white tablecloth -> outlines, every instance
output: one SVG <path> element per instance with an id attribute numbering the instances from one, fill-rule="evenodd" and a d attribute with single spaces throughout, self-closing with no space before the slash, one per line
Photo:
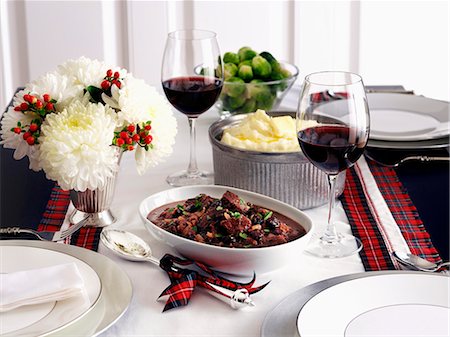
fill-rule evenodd
<path id="1" fill-rule="evenodd" d="M 262 323 L 267 313 L 272 309 L 284 298 L 296 290 L 312 283 L 336 276 L 364 271 L 359 255 L 340 259 L 320 259 L 298 252 L 298 258 L 296 262 L 280 270 L 257 276 L 257 285 L 271 280 L 269 285 L 259 293 L 252 295 L 256 307 L 235 311 L 219 300 L 214 298 L 203 291 L 195 291 L 188 306 L 161 313 L 165 302 L 157 302 L 158 295 L 169 285 L 168 275 L 152 264 L 126 261 L 116 256 L 100 244 L 99 252 L 111 258 L 127 273 L 133 285 L 133 299 L 127 312 L 117 323 L 101 335 L 104 336 L 259 336 Z M 114 201 L 111 208 L 119 220 L 110 227 L 130 231 L 150 243 L 155 256 L 159 258 L 166 253 L 175 253 L 170 248 L 154 240 L 146 230 L 138 214 L 138 206 L 143 199 L 156 192 L 171 188 L 165 181 L 167 174 L 187 168 L 189 158 L 189 139 L 187 118 L 179 113 L 174 112 L 178 120 L 178 133 L 173 154 L 166 162 L 149 171 L 143 176 L 138 175 L 135 168 L 133 154 L 125 153 L 122 162 Z M 217 113 L 213 108 L 197 120 L 197 155 L 199 168 L 212 170 L 212 152 L 207 133 L 209 125 L 219 118 Z M 327 211 L 327 205 L 305 211 L 318 226 L 325 226 Z M 350 233 L 350 227 L 341 204 L 337 203 L 335 219 L 342 222 L 338 224 L 338 230 Z"/>

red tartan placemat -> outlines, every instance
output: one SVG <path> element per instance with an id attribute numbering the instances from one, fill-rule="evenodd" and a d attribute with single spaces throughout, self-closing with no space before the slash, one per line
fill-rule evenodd
<path id="1" fill-rule="evenodd" d="M 63 224 L 70 202 L 69 191 L 63 191 L 56 183 L 52 190 L 40 223 L 38 227 L 38 231 L 56 231 L 60 229 Z M 102 228 L 90 226 L 85 226 L 76 232 L 70 237 L 65 240 L 66 243 L 96 251 L 98 250 L 99 241 Z"/>
<path id="2" fill-rule="evenodd" d="M 368 204 L 368 199 L 363 185 L 357 174 L 357 168 L 351 167 L 347 172 L 345 189 L 340 198 L 354 235 L 361 239 L 363 245 L 363 249 L 360 254 L 364 267 L 368 271 L 396 269 L 398 264 L 394 264 L 388 248 L 382 234 L 383 229 L 377 221 Z M 372 161 L 367 161 L 371 172 L 383 197 L 405 240 L 412 253 L 434 262 L 440 262 L 441 258 L 432 243 L 429 235 L 425 229 L 417 211 L 408 194 L 398 178 L 394 169 L 379 165 Z"/>

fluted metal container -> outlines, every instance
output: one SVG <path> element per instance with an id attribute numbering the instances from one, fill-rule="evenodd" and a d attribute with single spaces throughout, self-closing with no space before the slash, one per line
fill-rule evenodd
<path id="1" fill-rule="evenodd" d="M 112 177 L 108 178 L 103 189 L 87 190 L 82 192 L 74 190 L 70 190 L 70 198 L 75 208 L 69 219 L 72 223 L 76 223 L 87 217 L 89 217 L 87 224 L 89 225 L 101 227 L 108 226 L 116 221 L 116 219 L 110 210 L 110 207 L 114 197 L 117 176 L 118 174 L 118 169 Z M 120 163 L 122 152 L 118 152 L 117 157 L 118 163 Z"/>
<path id="2" fill-rule="evenodd" d="M 76 209 L 83 212 L 88 213 L 97 213 L 102 212 L 110 208 L 114 196 L 116 181 L 116 174 L 112 177 L 107 179 L 107 182 L 104 189 L 87 190 L 83 192 L 72 190 L 70 192 L 70 196 L 73 204 Z"/>
<path id="3" fill-rule="evenodd" d="M 326 174 L 314 167 L 301 152 L 275 153 L 242 150 L 224 144 L 220 142 L 224 130 L 229 127 L 237 125 L 246 115 L 236 115 L 213 123 L 209 129 L 209 136 L 213 151 L 214 173 L 215 184 L 235 187 L 263 194 L 282 201 L 301 209 L 306 209 L 325 204 L 328 200 L 329 187 Z M 345 184 L 345 171 L 338 176 L 336 189 L 339 196 L 342 192 Z M 290 113 L 275 112 L 271 115 L 285 115 Z"/>

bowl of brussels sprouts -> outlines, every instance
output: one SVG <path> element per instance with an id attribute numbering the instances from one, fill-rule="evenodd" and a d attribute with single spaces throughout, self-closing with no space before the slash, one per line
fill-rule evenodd
<path id="1" fill-rule="evenodd" d="M 220 115 L 225 117 L 236 114 L 243 114 L 256 111 L 258 108 L 267 111 L 276 110 L 280 104 L 282 99 L 294 83 L 297 78 L 299 71 L 295 65 L 277 60 L 272 54 L 266 51 L 258 53 L 249 47 L 241 47 L 237 53 L 231 52 L 226 52 L 223 56 L 224 85 L 220 96 L 216 106 L 217 106 Z"/>

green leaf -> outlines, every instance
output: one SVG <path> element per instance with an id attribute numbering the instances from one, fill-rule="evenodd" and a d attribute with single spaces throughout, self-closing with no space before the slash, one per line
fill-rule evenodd
<path id="1" fill-rule="evenodd" d="M 241 216 L 242 215 L 238 212 L 230 212 L 230 213 L 234 218 L 239 219 Z"/>
<path id="2" fill-rule="evenodd" d="M 97 87 L 91 85 L 86 88 L 90 95 L 92 99 L 95 103 L 100 103 L 105 104 L 101 96 L 103 92 L 103 90 Z"/>

